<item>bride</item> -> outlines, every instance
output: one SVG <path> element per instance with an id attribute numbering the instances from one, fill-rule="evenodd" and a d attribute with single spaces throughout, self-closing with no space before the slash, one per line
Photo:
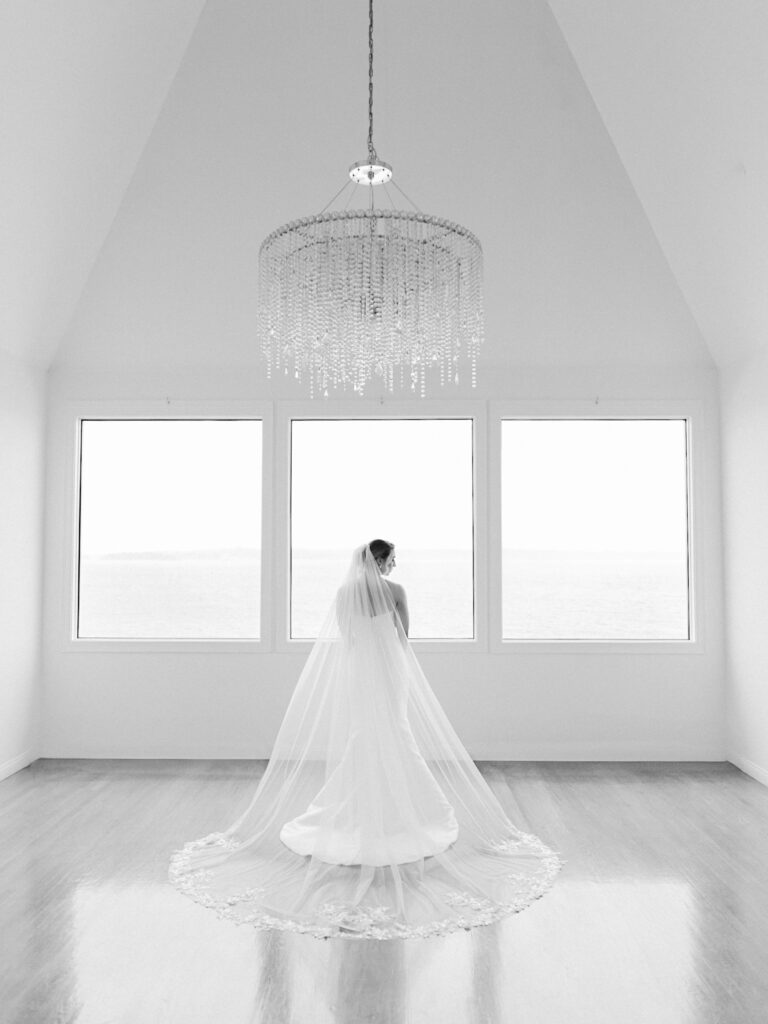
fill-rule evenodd
<path id="1" fill-rule="evenodd" d="M 188 843 L 171 858 L 170 880 L 180 891 L 234 922 L 330 937 L 389 939 L 432 936 L 487 923 L 525 908 L 549 888 L 560 866 L 559 857 L 535 836 L 518 830 L 508 818 L 453 730 L 430 687 L 408 641 L 409 616 L 405 590 L 387 578 L 395 565 L 394 544 L 376 539 L 354 551 L 350 568 L 303 670 L 278 733 L 270 761 L 247 809 L 229 829 Z"/>

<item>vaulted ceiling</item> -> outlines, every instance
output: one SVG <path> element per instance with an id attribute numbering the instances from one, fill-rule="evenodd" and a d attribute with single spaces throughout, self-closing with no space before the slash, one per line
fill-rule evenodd
<path id="1" fill-rule="evenodd" d="M 716 361 L 722 366 L 766 346 L 768 331 L 768 5 L 758 0 L 550 0 L 550 4 L 679 286 Z"/>
<path id="2" fill-rule="evenodd" d="M 579 195 L 554 212 L 587 237 L 596 219 L 603 221 L 591 245 L 610 246 L 620 231 L 648 255 L 676 328 L 721 366 L 762 349 L 768 336 L 768 6 L 756 0 L 481 0 L 473 3 L 391 0 L 377 5 L 377 149 L 402 172 L 403 187 L 432 211 L 470 225 L 484 241 L 491 290 L 526 272 L 526 253 L 546 271 L 520 296 L 520 331 L 526 332 L 525 303 L 547 303 L 545 281 L 588 294 L 593 287 L 574 252 L 547 251 L 545 199 L 575 180 Z M 180 208 L 179 192 L 206 210 L 201 217 L 258 240 L 280 222 L 319 210 L 343 180 L 346 164 L 364 155 L 367 4 L 362 0 L 250 0 L 68 0 L 8 0 L 0 6 L 0 349 L 49 366 L 77 322 L 98 315 L 93 282 L 110 271 L 114 280 L 138 265 L 118 256 L 152 220 L 155 261 L 174 260 L 174 249 L 161 232 L 165 208 Z M 619 275 L 606 286 L 627 292 L 628 308 L 643 322 L 642 297 Z M 189 249 L 181 214 L 164 232 Z M 541 358 L 556 359 L 562 342 L 542 338 Z M 253 267 L 220 289 L 249 287 Z M 151 259 L 132 303 L 157 273 Z M 563 326 L 552 319 L 543 333 L 559 339 Z M 216 252 L 201 273 L 216 278 Z M 511 196 L 514 224 L 503 221 Z M 539 212 L 527 215 L 525 197 Z"/>
<path id="3" fill-rule="evenodd" d="M 52 360 L 100 252 L 176 74 L 205 0 L 39 0 L 6 0 L 0 11 L 0 348 L 46 365 Z"/>

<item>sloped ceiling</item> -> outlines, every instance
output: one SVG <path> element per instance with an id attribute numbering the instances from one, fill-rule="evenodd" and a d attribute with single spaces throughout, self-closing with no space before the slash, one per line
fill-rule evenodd
<path id="1" fill-rule="evenodd" d="M 759 0 L 560 0 L 548 0 L 688 304 L 718 365 L 725 365 L 766 348 L 768 336 L 768 3 Z"/>
<path id="2" fill-rule="evenodd" d="M 4 0 L 0 5 L 0 334 L 0 349 L 44 365 L 49 363 L 70 320 L 175 75 L 204 0 Z"/>
<path id="3" fill-rule="evenodd" d="M 701 338 L 721 363 L 761 347 L 768 323 L 765 270 L 768 229 L 766 127 L 768 14 L 762 4 L 739 1 L 530 0 L 429 3 L 391 0 L 377 7 L 377 148 L 421 206 L 471 226 L 484 241 L 489 304 L 516 280 L 513 333 L 530 345 L 536 308 L 534 361 L 570 360 L 569 343 L 586 359 L 601 357 L 592 344 L 598 288 L 618 296 L 612 316 L 629 324 L 626 360 L 642 342 L 660 362 L 673 335 L 680 360 L 709 357 Z M 260 238 L 279 223 L 320 208 L 365 148 L 365 5 L 362 0 L 271 0 L 74 0 L 8 1 L 0 7 L 0 87 L 3 95 L 0 272 L 0 347 L 48 364 L 56 355 L 95 357 L 107 326 L 119 344 L 162 344 L 157 315 L 149 325 L 144 310 L 157 310 L 161 290 L 168 332 L 200 340 L 246 347 L 256 253 Z M 509 344 L 508 317 L 489 310 L 498 345 Z M 584 262 L 580 245 L 603 258 Z"/>

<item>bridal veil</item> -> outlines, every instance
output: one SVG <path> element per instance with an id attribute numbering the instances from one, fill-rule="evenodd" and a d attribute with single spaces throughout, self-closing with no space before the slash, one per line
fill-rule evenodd
<path id="1" fill-rule="evenodd" d="M 382 577 L 368 545 L 354 551 L 351 566 L 301 674 L 278 733 L 270 760 L 247 809 L 228 829 L 188 843 L 171 859 L 170 880 L 180 891 L 234 922 L 330 937 L 387 939 L 430 936 L 480 925 L 525 908 L 549 888 L 560 866 L 559 857 L 535 836 L 518 830 L 509 820 L 448 721 L 418 663 L 398 617 L 389 585 Z"/>

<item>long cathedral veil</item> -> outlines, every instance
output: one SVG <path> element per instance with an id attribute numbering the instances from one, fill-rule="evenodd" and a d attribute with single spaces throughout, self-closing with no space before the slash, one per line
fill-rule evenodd
<path id="1" fill-rule="evenodd" d="M 398 617 L 391 591 L 367 545 L 358 549 L 298 681 L 277 736 L 270 761 L 248 807 L 228 829 L 188 843 L 171 858 L 170 879 L 179 890 L 235 922 L 307 933 L 320 937 L 396 938 L 434 935 L 486 923 L 524 908 L 548 890 L 560 866 L 559 857 L 536 837 L 513 826 L 454 731 L 427 682 Z"/>

